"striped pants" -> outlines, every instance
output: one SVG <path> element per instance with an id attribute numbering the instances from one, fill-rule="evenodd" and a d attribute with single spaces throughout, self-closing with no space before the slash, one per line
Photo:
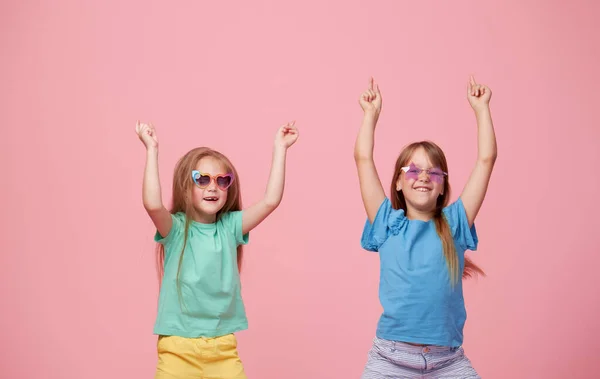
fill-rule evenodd
<path id="1" fill-rule="evenodd" d="M 449 347 L 427 346 L 416 346 L 404 343 L 375 338 L 371 350 L 369 351 L 367 363 L 361 379 L 387 379 L 422 378 L 433 379 L 450 378 L 454 379 L 473 378 L 480 378 L 465 355 L 462 347 L 453 348 Z"/>

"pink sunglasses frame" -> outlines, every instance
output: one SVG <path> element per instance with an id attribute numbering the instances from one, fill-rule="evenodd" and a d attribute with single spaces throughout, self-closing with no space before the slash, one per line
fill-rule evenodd
<path id="1" fill-rule="evenodd" d="M 233 183 L 235 179 L 234 175 L 231 173 L 224 174 L 220 174 L 213 176 L 206 173 L 202 173 L 197 170 L 192 170 L 192 179 L 195 185 L 199 188 L 203 189 L 208 187 L 213 180 L 217 187 L 223 191 L 226 191 Z M 231 180 L 228 186 L 224 188 L 218 185 L 217 179 L 223 177 L 227 177 Z M 205 186 L 201 186 L 198 182 L 197 176 L 208 176 L 210 179 L 209 183 Z"/>

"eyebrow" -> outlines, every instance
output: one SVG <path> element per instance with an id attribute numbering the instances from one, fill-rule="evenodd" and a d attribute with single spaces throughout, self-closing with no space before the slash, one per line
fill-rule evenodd
<path id="1" fill-rule="evenodd" d="M 427 170 L 437 168 L 437 169 L 441 169 L 441 167 L 437 166 L 432 166 L 428 168 L 424 168 L 418 165 L 413 162 L 411 162 L 413 165 L 420 169 L 424 169 Z M 407 165 L 410 166 L 410 163 Z"/>

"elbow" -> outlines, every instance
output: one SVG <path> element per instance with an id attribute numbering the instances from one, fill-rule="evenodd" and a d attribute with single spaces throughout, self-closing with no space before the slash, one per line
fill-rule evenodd
<path id="1" fill-rule="evenodd" d="M 267 212 L 271 213 L 272 212 L 279 206 L 281 202 L 281 198 L 277 199 L 272 199 L 266 198 L 264 201 L 264 205 L 267 211 Z"/>
<path id="2" fill-rule="evenodd" d="M 283 193 L 281 193 L 276 195 L 274 194 L 266 194 L 266 195 L 263 199 L 262 203 L 264 208 L 269 214 L 275 210 L 280 204 L 282 200 L 283 196 Z"/>
<path id="3" fill-rule="evenodd" d="M 361 162 L 368 161 L 372 160 L 372 155 L 367 153 L 362 152 L 357 150 L 355 150 L 354 154 L 354 158 L 356 162 Z"/>
<path id="4" fill-rule="evenodd" d="M 479 157 L 478 160 L 480 163 L 486 166 L 493 166 L 495 163 L 497 158 L 497 154 L 495 151 L 494 153 L 482 156 Z"/>
<path id="5" fill-rule="evenodd" d="M 149 213 L 153 213 L 163 209 L 163 205 L 161 204 L 144 201 L 143 203 L 145 210 Z"/>

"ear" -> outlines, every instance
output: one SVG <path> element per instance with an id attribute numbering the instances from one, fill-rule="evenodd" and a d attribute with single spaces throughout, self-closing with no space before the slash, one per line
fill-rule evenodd
<path id="1" fill-rule="evenodd" d="M 396 191 L 401 191 L 402 189 L 402 180 L 401 176 L 397 179 L 396 184 Z"/>

